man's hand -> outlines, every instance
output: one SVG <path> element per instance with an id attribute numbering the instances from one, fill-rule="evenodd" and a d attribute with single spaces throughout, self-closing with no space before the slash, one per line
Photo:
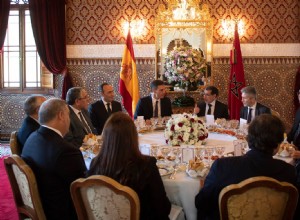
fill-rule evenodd
<path id="1" fill-rule="evenodd" d="M 194 110 L 194 114 L 198 114 L 200 112 L 200 108 L 198 107 L 196 103 L 195 102 Z"/>

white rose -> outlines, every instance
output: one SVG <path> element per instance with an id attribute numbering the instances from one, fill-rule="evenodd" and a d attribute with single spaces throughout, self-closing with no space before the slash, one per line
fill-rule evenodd
<path id="1" fill-rule="evenodd" d="M 186 142 L 189 141 L 190 134 L 187 132 L 185 132 L 183 136 L 183 140 Z"/>

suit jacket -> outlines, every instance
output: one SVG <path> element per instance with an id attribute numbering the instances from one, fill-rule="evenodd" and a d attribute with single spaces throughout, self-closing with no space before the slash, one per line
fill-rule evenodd
<path id="1" fill-rule="evenodd" d="M 96 129 L 98 133 L 99 134 L 101 135 L 105 123 L 109 116 L 109 115 L 104 104 L 102 100 L 98 101 L 97 101 L 89 106 L 88 110 L 92 123 Z M 116 101 L 113 101 L 112 104 L 111 109 L 112 107 L 112 113 L 122 111 L 122 107 L 120 103 Z"/>
<path id="2" fill-rule="evenodd" d="M 144 116 L 145 121 L 146 120 L 149 119 L 153 117 L 153 108 L 152 99 L 151 95 L 149 96 L 147 96 L 140 99 L 138 103 L 135 111 L 134 118 L 135 120 L 137 117 L 138 116 Z M 165 97 L 160 100 L 161 117 L 167 116 L 171 116 L 172 114 L 172 108 L 170 99 L 166 97 Z"/>
<path id="3" fill-rule="evenodd" d="M 205 181 L 204 186 L 197 195 L 195 199 L 195 204 L 198 211 L 198 219 L 208 219 L 212 220 L 219 219 L 218 197 L 221 190 L 228 185 L 238 183 L 248 178 L 258 176 L 267 176 L 278 180 L 279 181 L 285 181 L 295 185 L 296 187 L 296 171 L 293 166 L 281 160 L 275 159 L 270 155 L 267 155 L 255 149 L 251 149 L 246 155 L 238 157 L 223 158 L 219 159 L 214 162 L 208 175 Z"/>
<path id="4" fill-rule="evenodd" d="M 58 134 L 52 130 L 42 126 L 38 130 L 33 133 L 27 140 L 24 146 L 21 156 L 32 169 L 36 178 L 43 207 L 48 220 L 54 220 L 77 219 L 76 213 L 72 201 L 70 193 L 70 184 L 75 180 L 79 178 L 84 177 L 86 169 L 83 157 L 79 149 L 75 148 L 73 145 L 66 141 Z"/>
<path id="5" fill-rule="evenodd" d="M 17 134 L 17 138 L 18 144 L 20 147 L 20 152 L 22 152 L 23 147 L 27 139 L 30 135 L 33 132 L 37 130 L 40 126 L 40 124 L 35 120 L 32 117 L 28 116 L 23 120 L 23 122 Z"/>
<path id="6" fill-rule="evenodd" d="M 257 116 L 261 114 L 268 113 L 266 114 L 271 114 L 271 112 L 270 108 L 267 107 L 259 103 L 257 103 L 255 112 L 255 116 Z M 245 107 L 243 106 L 240 111 L 240 118 L 242 118 L 246 120 L 247 120 L 248 112 L 248 107 Z"/>
<path id="7" fill-rule="evenodd" d="M 216 100 L 215 105 L 214 114 L 214 119 L 221 118 L 229 119 L 228 111 L 228 107 L 227 105 L 220 102 L 221 101 Z M 205 116 L 206 108 L 206 103 L 204 102 L 200 102 L 196 105 L 200 108 L 200 112 L 196 115 L 200 117 Z"/>
<path id="8" fill-rule="evenodd" d="M 81 121 L 75 113 L 71 107 L 69 107 L 70 113 L 70 125 L 69 132 L 65 135 L 64 139 L 71 143 L 75 146 L 79 148 L 82 145 L 85 135 L 88 134 L 85 129 L 84 126 Z M 81 110 L 82 114 L 91 130 L 93 134 L 97 134 L 97 132 L 92 123 L 90 119 L 87 111 L 83 110 Z"/>
<path id="9" fill-rule="evenodd" d="M 290 142 L 294 141 L 294 137 L 298 128 L 300 121 L 300 108 L 298 108 L 298 109 L 295 116 L 295 120 L 292 128 L 287 137 L 287 141 Z M 297 143 L 294 143 L 297 148 L 300 149 L 300 135 L 298 135 L 298 136 L 295 142 Z"/>
<path id="10" fill-rule="evenodd" d="M 125 167 L 131 171 L 126 170 L 126 173 L 131 173 L 137 178 L 133 178 L 125 185 L 128 186 L 138 193 L 140 204 L 140 220 L 167 220 L 171 209 L 171 204 L 166 195 L 163 183 L 156 164 L 156 160 L 154 157 L 144 156 L 145 159 L 141 161 L 136 161 Z M 102 173 L 89 173 L 89 175 L 98 175 L 96 174 L 106 175 Z M 115 180 L 120 182 L 118 179 Z"/>

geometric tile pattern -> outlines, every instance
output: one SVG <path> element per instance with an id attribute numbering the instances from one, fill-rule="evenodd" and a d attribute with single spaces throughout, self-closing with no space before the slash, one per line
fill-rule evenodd
<path id="1" fill-rule="evenodd" d="M 155 18 L 159 3 L 167 4 L 165 0 L 149 0 L 145 1 L 139 0 L 131 0 L 127 1 L 123 0 L 71 0 L 67 1 L 66 12 L 66 29 L 67 33 L 66 40 L 69 45 L 117 44 L 123 44 L 126 38 L 123 36 L 122 23 L 131 19 L 145 19 L 145 36 L 137 43 L 151 44 L 155 43 Z M 239 40 L 243 43 L 293 43 L 300 42 L 300 0 L 278 0 L 274 1 L 254 0 L 203 0 L 202 2 L 208 4 L 213 21 L 213 26 L 214 30 L 213 37 L 213 43 L 228 43 L 233 41 L 223 36 L 222 32 L 221 23 L 222 19 L 243 20 L 246 32 Z"/>
<path id="2" fill-rule="evenodd" d="M 27 97 L 31 96 L 30 95 L 20 94 L 1 94 L 0 116 L 1 126 L 1 139 L 3 139 L 3 135 L 5 137 L 9 137 L 11 132 L 19 129 L 25 116 L 25 114 L 23 108 L 24 103 Z M 48 95 L 44 97 L 48 98 L 46 99 L 53 97 Z"/>
<path id="3" fill-rule="evenodd" d="M 290 129 L 294 119 L 293 98 L 293 91 L 295 75 L 300 65 L 300 58 L 244 58 L 244 64 L 246 84 L 255 86 L 258 93 L 258 101 L 279 112 L 283 121 L 285 122 L 287 131 Z M 118 92 L 119 74 L 121 63 L 121 59 L 67 59 L 67 66 L 72 79 L 74 86 L 81 86 L 86 88 L 91 98 L 92 103 L 100 98 L 99 85 L 106 81 L 114 86 L 116 96 L 116 100 L 120 101 L 121 97 Z M 1 138 L 4 134 L 7 138 L 13 130 L 18 130 L 24 117 L 23 104 L 28 95 L 10 94 L 1 94 L 0 99 L 1 104 L 0 108 Z M 230 71 L 229 58 L 214 58 L 212 64 L 212 82 L 220 89 L 220 101 L 227 103 L 227 91 L 228 79 Z M 140 95 L 144 96 L 148 95 L 150 91 L 149 86 L 150 82 L 155 79 L 155 59 L 136 59 L 140 90 Z M 54 84 L 55 88 L 54 97 L 61 97 L 62 80 L 62 76 L 55 76 Z M 172 98 L 179 94 L 168 94 Z M 191 95 L 197 100 L 198 94 Z M 54 96 L 45 96 L 49 98 Z"/>

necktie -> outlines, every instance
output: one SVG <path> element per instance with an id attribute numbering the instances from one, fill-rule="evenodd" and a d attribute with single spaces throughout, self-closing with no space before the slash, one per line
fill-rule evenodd
<path id="1" fill-rule="evenodd" d="M 158 101 L 156 101 L 155 106 L 154 113 L 154 117 L 158 117 Z"/>
<path id="2" fill-rule="evenodd" d="M 80 119 L 83 125 L 86 132 L 87 133 L 92 133 L 91 129 L 90 128 L 84 119 L 83 114 L 82 116 L 82 112 L 79 112 Z"/>
<path id="3" fill-rule="evenodd" d="M 112 112 L 110 105 L 110 103 L 105 104 L 107 105 L 107 110 L 109 116 Z"/>
<path id="4" fill-rule="evenodd" d="M 252 119 L 252 108 L 249 108 L 247 119 L 247 123 L 250 123 Z"/>
<path id="5" fill-rule="evenodd" d="M 208 107 L 207 115 L 211 115 L 211 106 L 213 105 L 209 104 L 208 103 L 209 109 Z"/>

